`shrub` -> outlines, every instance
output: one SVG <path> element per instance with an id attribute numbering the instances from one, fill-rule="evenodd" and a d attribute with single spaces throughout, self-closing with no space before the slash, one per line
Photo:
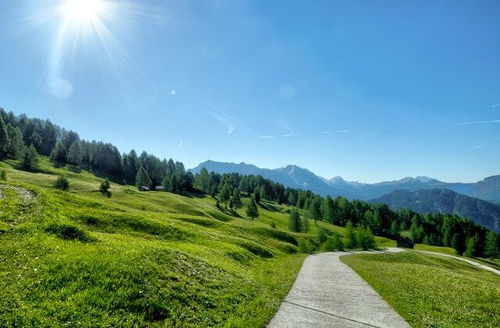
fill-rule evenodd
<path id="1" fill-rule="evenodd" d="M 100 185 L 99 189 L 102 194 L 108 197 L 112 196 L 111 195 L 111 192 L 109 191 L 110 185 L 109 181 L 106 178 Z"/>
<path id="2" fill-rule="evenodd" d="M 4 170 L 3 169 L 0 173 L 0 180 L 4 181 L 7 180 L 6 171 Z"/>
<path id="3" fill-rule="evenodd" d="M 63 224 L 51 224 L 46 230 L 46 232 L 52 233 L 63 239 L 70 240 L 77 240 L 87 242 L 94 240 L 84 232 L 77 227 L 69 225 Z"/>
<path id="4" fill-rule="evenodd" d="M 65 191 L 69 189 L 69 182 L 67 178 L 62 176 L 59 176 L 57 180 L 54 183 L 54 188 L 59 189 Z"/>
<path id="5" fill-rule="evenodd" d="M 272 223 L 270 224 L 271 226 L 271 228 L 276 229 L 276 223 L 274 220 L 270 222 Z"/>

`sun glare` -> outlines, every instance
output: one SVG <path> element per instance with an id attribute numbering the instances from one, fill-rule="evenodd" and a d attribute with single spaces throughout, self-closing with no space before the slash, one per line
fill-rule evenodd
<path id="1" fill-rule="evenodd" d="M 64 0 L 60 8 L 61 12 L 65 19 L 69 20 L 73 23 L 81 23 L 90 22 L 98 18 L 104 12 L 105 8 L 105 4 L 103 0 Z"/>

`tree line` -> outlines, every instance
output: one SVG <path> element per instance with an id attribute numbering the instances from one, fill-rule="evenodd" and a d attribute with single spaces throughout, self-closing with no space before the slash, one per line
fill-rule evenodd
<path id="1" fill-rule="evenodd" d="M 258 205 L 262 199 L 296 207 L 307 211 L 309 219 L 316 221 L 320 220 L 345 227 L 349 222 L 356 226 L 365 227 L 375 234 L 391 238 L 399 238 L 402 234 L 410 236 L 414 241 L 431 245 L 452 247 L 461 255 L 498 257 L 500 253 L 500 236 L 494 232 L 465 219 L 449 214 L 420 214 L 406 209 L 398 211 L 391 210 L 386 204 L 372 204 L 357 200 L 350 201 L 343 197 L 323 197 L 312 192 L 288 187 L 260 176 L 242 175 L 235 173 L 219 174 L 202 169 L 195 177 L 190 171 L 186 171 L 183 163 L 159 158 L 146 152 L 139 155 L 133 150 L 126 154 L 121 154 L 114 145 L 102 142 L 81 140 L 76 132 L 66 130 L 48 121 L 21 115 L 17 116 L 0 108 L 0 159 L 15 158 L 20 160 L 22 168 L 35 171 L 39 155 L 49 156 L 54 165 L 69 165 L 83 168 L 121 184 L 134 184 L 139 188 L 145 187 L 152 190 L 161 185 L 165 191 L 177 193 L 197 191 L 213 196 L 226 207 L 235 208 L 241 207 L 241 196 L 251 197 L 251 207 L 248 211 L 251 217 L 258 217 Z"/>

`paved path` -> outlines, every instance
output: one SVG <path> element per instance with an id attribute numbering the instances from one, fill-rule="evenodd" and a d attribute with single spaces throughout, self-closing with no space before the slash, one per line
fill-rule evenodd
<path id="1" fill-rule="evenodd" d="M 500 271 L 495 269 L 491 267 L 465 258 L 446 254 L 434 252 L 427 251 L 417 250 L 417 252 L 446 257 L 453 258 L 462 261 L 467 262 L 467 263 L 472 265 L 492 272 L 498 274 L 496 275 L 500 274 Z"/>
<path id="2" fill-rule="evenodd" d="M 326 327 L 343 327 L 348 328 L 369 327 L 406 328 L 410 327 L 402 317 L 376 293 L 370 285 L 366 282 L 353 270 L 339 260 L 339 256 L 353 254 L 346 252 L 330 252 L 311 255 L 306 258 L 296 281 L 275 316 L 267 326 L 271 328 L 294 327 L 292 328 L 309 327 L 319 328 Z M 393 249 L 388 251 L 397 251 Z"/>

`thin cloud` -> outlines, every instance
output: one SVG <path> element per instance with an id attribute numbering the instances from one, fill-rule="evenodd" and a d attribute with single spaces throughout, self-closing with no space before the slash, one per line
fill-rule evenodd
<path id="1" fill-rule="evenodd" d="M 223 125 L 227 128 L 226 129 L 227 134 L 231 134 L 235 131 L 235 126 L 231 118 L 227 115 L 221 112 L 217 111 L 212 108 L 208 110 L 208 113 Z"/>
<path id="2" fill-rule="evenodd" d="M 256 138 L 263 139 L 269 139 L 277 137 L 273 135 L 265 135 L 263 136 L 259 136 Z"/>
<path id="3" fill-rule="evenodd" d="M 471 125 L 487 124 L 500 123 L 500 120 L 489 120 L 487 121 L 476 121 L 464 122 L 455 124 L 456 126 Z"/>
<path id="4" fill-rule="evenodd" d="M 283 137 L 288 137 L 297 136 L 297 134 L 295 133 L 290 133 L 281 135 Z"/>
<path id="5" fill-rule="evenodd" d="M 329 134 L 332 132 L 328 131 L 324 131 L 320 133 L 324 134 Z"/>
<path id="6" fill-rule="evenodd" d="M 492 105 L 491 107 L 494 108 L 500 106 L 500 102 L 497 103 Z"/>
<path id="7" fill-rule="evenodd" d="M 500 140 L 500 137 L 496 137 L 498 138 L 495 138 L 484 143 L 471 148 L 469 149 L 472 150 L 477 150 L 483 148 L 488 145 L 492 143 Z"/>
<path id="8" fill-rule="evenodd" d="M 184 141 L 182 140 L 180 141 L 179 142 L 179 148 L 183 148 L 184 144 Z"/>
<path id="9" fill-rule="evenodd" d="M 347 133 L 350 131 L 348 130 L 339 130 L 335 132 L 339 133 Z"/>

